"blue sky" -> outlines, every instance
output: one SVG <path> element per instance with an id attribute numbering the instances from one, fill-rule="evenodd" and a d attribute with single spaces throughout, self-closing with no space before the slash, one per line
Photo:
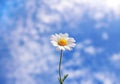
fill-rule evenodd
<path id="1" fill-rule="evenodd" d="M 56 51 L 55 47 L 52 46 L 50 42 L 50 35 L 57 33 L 68 33 L 70 37 L 74 37 L 76 41 L 76 47 L 71 51 L 65 51 L 64 53 L 62 67 L 63 73 L 68 73 L 69 75 L 68 79 L 65 80 L 65 84 L 120 84 L 120 38 L 120 10 L 119 8 L 120 4 L 120 0 L 60 0 L 62 1 L 56 0 L 0 0 L 0 84 L 50 84 L 48 83 L 55 84 L 59 84 L 57 77 L 58 77 L 58 73 L 59 51 Z"/>

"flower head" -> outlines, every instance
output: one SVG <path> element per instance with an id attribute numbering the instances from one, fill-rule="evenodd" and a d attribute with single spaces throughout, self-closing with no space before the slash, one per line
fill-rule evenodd
<path id="1" fill-rule="evenodd" d="M 58 34 L 52 35 L 51 38 L 51 42 L 53 46 L 57 47 L 57 50 L 72 50 L 70 49 L 76 45 L 75 42 L 74 38 L 68 37 L 70 36 L 66 33 L 64 34 L 60 33 Z"/>

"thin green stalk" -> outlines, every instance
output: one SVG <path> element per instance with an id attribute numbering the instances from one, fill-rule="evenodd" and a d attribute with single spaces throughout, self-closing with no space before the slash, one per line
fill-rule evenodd
<path id="1" fill-rule="evenodd" d="M 62 54 L 63 56 L 62 52 L 63 53 L 62 49 L 60 53 L 60 57 L 59 68 L 59 80 L 60 84 L 64 84 L 63 83 L 61 75 L 62 71 L 61 73 L 61 69 L 62 59 Z"/>

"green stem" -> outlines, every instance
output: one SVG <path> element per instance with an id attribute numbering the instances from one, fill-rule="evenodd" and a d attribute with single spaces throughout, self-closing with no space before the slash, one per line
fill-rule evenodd
<path id="1" fill-rule="evenodd" d="M 61 76 L 61 70 L 62 58 L 63 53 L 62 55 L 63 52 L 62 49 L 60 53 L 60 57 L 59 68 L 59 80 L 60 84 L 63 84 Z"/>

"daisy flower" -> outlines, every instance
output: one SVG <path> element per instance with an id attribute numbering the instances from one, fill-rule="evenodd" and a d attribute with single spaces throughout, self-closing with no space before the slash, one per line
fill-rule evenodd
<path id="1" fill-rule="evenodd" d="M 71 50 L 73 46 L 74 48 L 75 44 L 76 46 L 74 38 L 68 37 L 70 36 L 66 33 L 64 34 L 60 33 L 58 34 L 52 35 L 51 38 L 51 42 L 53 46 L 57 47 L 57 51 L 58 50 L 62 51 L 60 52 L 60 56 L 59 69 L 59 74 L 58 81 L 59 79 L 59 84 L 63 84 L 64 80 L 68 77 L 68 74 L 64 75 L 64 77 L 62 77 L 61 67 L 62 61 L 63 51 L 66 50 Z"/>
<path id="2" fill-rule="evenodd" d="M 64 34 L 61 33 L 57 34 L 51 36 L 51 41 L 52 45 L 56 47 L 57 50 L 64 50 L 62 51 L 67 50 L 71 50 L 73 46 L 74 48 L 75 44 L 76 46 L 74 38 L 68 37 L 70 36 L 66 33 Z"/>

